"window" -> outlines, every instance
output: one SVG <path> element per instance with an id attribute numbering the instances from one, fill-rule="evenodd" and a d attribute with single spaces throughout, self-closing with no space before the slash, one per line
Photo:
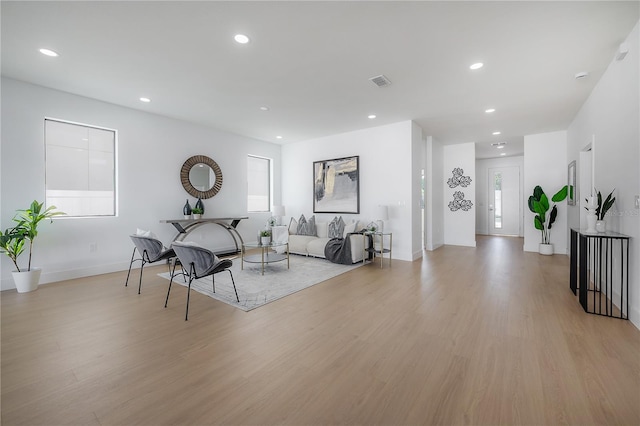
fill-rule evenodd
<path id="1" fill-rule="evenodd" d="M 45 188 L 46 206 L 54 205 L 69 216 L 77 217 L 116 216 L 116 131 L 106 129 L 49 119 L 45 119 Z"/>
<path id="2" fill-rule="evenodd" d="M 265 212 L 270 211 L 271 199 L 271 160 L 266 158 L 258 157 L 249 155 L 248 158 L 247 176 L 248 186 L 248 212 Z"/>

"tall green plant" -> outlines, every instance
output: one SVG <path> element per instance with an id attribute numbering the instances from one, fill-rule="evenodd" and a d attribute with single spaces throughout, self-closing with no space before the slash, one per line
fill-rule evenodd
<path id="1" fill-rule="evenodd" d="M 598 220 L 604 220 L 605 216 L 607 212 L 613 205 L 615 201 L 615 197 L 612 197 L 614 190 L 609 194 L 603 204 L 601 192 L 597 190 L 597 202 L 596 215 Z"/>
<path id="2" fill-rule="evenodd" d="M 550 240 L 550 231 L 557 216 L 557 206 L 554 204 L 548 216 L 547 213 L 549 211 L 550 205 L 548 198 L 541 187 L 539 185 L 534 188 L 533 195 L 530 196 L 528 200 L 528 206 L 531 212 L 535 213 L 534 220 L 534 224 L 535 228 L 541 231 L 542 241 L 543 244 L 549 244 Z M 568 186 L 566 185 L 553 195 L 552 200 L 555 203 L 565 200 L 568 194 Z"/>
<path id="3" fill-rule="evenodd" d="M 43 210 L 44 203 L 38 203 L 35 199 L 31 204 L 29 208 L 23 210 L 19 210 L 12 220 L 17 223 L 13 228 L 9 228 L 0 235 L 0 248 L 1 252 L 7 254 L 11 259 L 19 272 L 22 272 L 17 262 L 18 257 L 22 254 L 25 249 L 26 240 L 29 242 L 29 255 L 27 271 L 31 271 L 31 266 L 33 246 L 34 241 L 38 234 L 38 226 L 42 220 L 49 219 L 52 223 L 52 218 L 56 216 L 64 215 L 65 213 L 57 211 L 55 206 L 51 206 Z"/>
<path id="4" fill-rule="evenodd" d="M 19 272 L 21 271 L 17 262 L 18 257 L 22 254 L 25 248 L 25 234 L 22 229 L 8 228 L 3 233 L 0 229 L 0 253 L 6 254 L 12 261 Z"/>

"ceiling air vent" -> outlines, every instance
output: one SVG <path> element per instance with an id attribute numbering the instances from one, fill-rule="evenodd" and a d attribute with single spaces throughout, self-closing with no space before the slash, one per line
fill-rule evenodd
<path id="1" fill-rule="evenodd" d="M 379 87 L 384 87 L 388 86 L 392 83 L 391 82 L 387 77 L 383 75 L 379 75 L 371 78 L 369 78 L 369 80 Z"/>

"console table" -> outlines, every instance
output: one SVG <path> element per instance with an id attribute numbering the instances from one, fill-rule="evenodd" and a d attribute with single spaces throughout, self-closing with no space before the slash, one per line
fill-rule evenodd
<path id="1" fill-rule="evenodd" d="M 579 301 L 584 310 L 588 313 L 624 319 L 628 319 L 629 313 L 629 244 L 630 236 L 613 232 L 588 232 L 575 229 L 571 229 L 570 280 L 570 288 L 574 295 L 578 293 Z M 614 274 L 614 267 L 619 273 Z M 613 308 L 618 308 L 616 313 Z"/>
<path id="2" fill-rule="evenodd" d="M 201 226 L 208 224 L 214 224 L 219 226 L 226 230 L 231 236 L 234 242 L 236 248 L 235 253 L 240 253 L 244 241 L 236 228 L 240 221 L 249 217 L 243 217 L 213 218 L 187 219 L 174 219 L 160 220 L 160 223 L 171 223 L 176 228 L 178 232 L 173 241 L 182 241 L 191 232 Z"/>

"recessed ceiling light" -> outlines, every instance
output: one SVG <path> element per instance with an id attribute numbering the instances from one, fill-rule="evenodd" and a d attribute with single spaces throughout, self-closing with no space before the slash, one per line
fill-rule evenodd
<path id="1" fill-rule="evenodd" d="M 504 153 L 499 154 L 502 156 L 505 156 L 507 154 L 503 152 Z"/>
<path id="2" fill-rule="evenodd" d="M 148 98 L 144 97 L 140 97 L 139 99 L 141 102 L 148 103 L 152 101 Z"/>
<path id="3" fill-rule="evenodd" d="M 504 145 L 500 145 L 495 148 L 499 149 L 503 149 L 504 147 Z"/>
<path id="4" fill-rule="evenodd" d="M 243 34 L 238 34 L 234 36 L 234 40 L 238 43 L 242 44 L 246 44 L 250 41 L 249 37 Z"/>
<path id="5" fill-rule="evenodd" d="M 376 115 L 372 114 L 368 115 L 368 118 L 371 119 L 375 119 L 376 117 Z"/>
<path id="6" fill-rule="evenodd" d="M 277 139 L 281 139 L 284 138 L 280 135 L 277 135 L 276 138 Z"/>
<path id="7" fill-rule="evenodd" d="M 58 53 L 52 50 L 44 48 L 40 48 L 42 49 L 39 49 L 40 53 L 41 53 L 47 56 L 54 57 L 58 57 L 59 55 Z"/>
<path id="8" fill-rule="evenodd" d="M 266 106 L 262 106 L 261 105 L 260 110 L 264 111 L 268 111 L 270 109 Z"/>
<path id="9" fill-rule="evenodd" d="M 500 131 L 496 131 L 491 134 L 495 135 L 499 135 L 502 133 Z"/>
<path id="10" fill-rule="evenodd" d="M 486 113 L 492 113 L 496 111 L 495 108 L 488 108 L 490 109 L 486 109 L 485 112 Z"/>
<path id="11" fill-rule="evenodd" d="M 482 68 L 484 64 L 480 62 L 479 62 L 471 65 L 470 68 L 472 70 L 476 70 Z"/>

